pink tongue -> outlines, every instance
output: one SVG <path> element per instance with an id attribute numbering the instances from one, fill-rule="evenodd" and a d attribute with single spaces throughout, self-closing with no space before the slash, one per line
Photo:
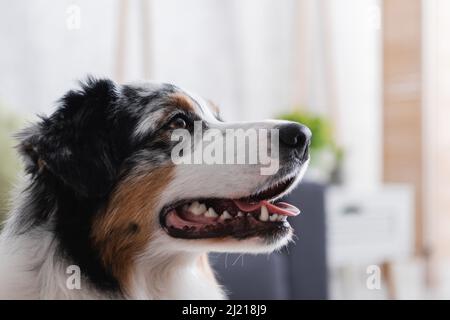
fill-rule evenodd
<path id="1" fill-rule="evenodd" d="M 300 210 L 294 206 L 284 202 L 280 202 L 275 205 L 264 200 L 256 203 L 250 203 L 242 201 L 237 200 L 233 200 L 239 209 L 246 212 L 250 212 L 260 208 L 261 206 L 265 205 L 270 213 L 275 213 L 280 215 L 289 216 L 297 216 L 300 212 Z"/>

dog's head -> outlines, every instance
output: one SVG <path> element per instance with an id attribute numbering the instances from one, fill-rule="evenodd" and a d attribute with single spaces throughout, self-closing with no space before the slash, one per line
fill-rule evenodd
<path id="1" fill-rule="evenodd" d="M 70 91 L 62 98 L 57 111 L 23 133 L 20 149 L 26 160 L 26 169 L 37 181 L 52 188 L 57 202 L 53 220 L 64 247 L 74 259 L 93 265 L 82 250 L 88 250 L 115 277 L 125 277 L 136 257 L 157 251 L 164 253 L 194 251 L 267 252 L 284 246 L 293 234 L 286 217 L 298 214 L 297 209 L 285 203 L 275 203 L 299 182 L 309 161 L 308 147 L 311 135 L 310 130 L 300 124 L 283 121 L 239 122 L 223 122 L 213 105 L 172 85 L 151 83 L 127 85 L 118 85 L 109 80 L 89 80 L 77 91 Z M 258 152 L 270 155 L 277 151 L 272 163 L 248 162 L 255 153 L 251 143 L 258 145 Z M 238 154 L 243 147 L 249 147 L 243 162 Z M 274 162 L 277 168 L 268 174 L 262 173 Z M 212 153 L 207 142 L 218 142 Z M 207 161 L 206 153 L 213 156 L 216 162 Z M 238 145 L 231 148 L 226 142 L 235 141 Z M 258 140 L 252 140 L 252 130 L 256 132 Z M 239 147 L 239 139 L 245 136 Z"/>

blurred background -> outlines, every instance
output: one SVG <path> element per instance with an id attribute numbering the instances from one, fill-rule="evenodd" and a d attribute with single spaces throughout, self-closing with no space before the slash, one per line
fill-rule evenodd
<path id="1" fill-rule="evenodd" d="M 293 223 L 296 230 L 296 243 L 282 252 L 268 256 L 212 255 L 221 280 L 234 298 L 351 299 L 407 299 L 450 298 L 450 131 L 448 121 L 450 114 L 450 0 L 436 0 L 118 0 L 12 1 L 0 0 L 0 217 L 7 213 L 9 192 L 20 169 L 11 134 L 39 114 L 48 114 L 54 109 L 56 100 L 88 74 L 108 77 L 120 82 L 148 79 L 171 82 L 212 100 L 220 106 L 224 118 L 230 120 L 280 118 L 303 122 L 313 130 L 312 162 L 304 183 L 288 197 L 304 211 Z"/>

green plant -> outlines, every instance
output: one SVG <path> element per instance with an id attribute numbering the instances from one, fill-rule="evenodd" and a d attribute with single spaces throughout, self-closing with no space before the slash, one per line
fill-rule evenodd
<path id="1" fill-rule="evenodd" d="M 0 223 L 4 215 L 8 209 L 8 204 L 9 194 L 20 168 L 20 163 L 14 146 L 16 142 L 13 138 L 13 134 L 17 131 L 23 122 L 20 117 L 11 111 L 1 108 L 0 109 Z"/>
<path id="2" fill-rule="evenodd" d="M 334 141 L 332 137 L 332 130 L 331 123 L 325 117 L 308 112 L 304 111 L 296 110 L 291 112 L 282 114 L 278 117 L 279 119 L 292 121 L 301 123 L 307 126 L 311 130 L 312 134 L 312 138 L 310 147 L 313 152 L 316 151 L 327 148 L 336 149 Z"/>
<path id="3" fill-rule="evenodd" d="M 333 132 L 331 122 L 326 117 L 302 110 L 297 109 L 291 112 L 282 114 L 279 117 L 280 119 L 292 121 L 301 123 L 309 127 L 312 133 L 311 146 L 310 144 L 311 164 L 309 171 L 310 178 L 320 181 L 338 183 L 342 181 L 342 176 L 341 176 L 344 153 L 342 148 L 338 147 L 333 137 Z"/>

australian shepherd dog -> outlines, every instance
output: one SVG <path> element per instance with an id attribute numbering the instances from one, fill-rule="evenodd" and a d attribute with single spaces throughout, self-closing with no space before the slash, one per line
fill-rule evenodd
<path id="1" fill-rule="evenodd" d="M 109 80 L 90 77 L 59 100 L 55 112 L 49 116 L 41 116 L 37 122 L 18 134 L 18 150 L 24 162 L 25 172 L 13 196 L 12 207 L 0 237 L 0 298 L 23 299 L 221 299 L 227 297 L 216 279 L 208 261 L 208 252 L 267 253 L 285 246 L 291 239 L 293 232 L 286 217 L 298 215 L 298 209 L 278 200 L 298 184 L 309 162 L 310 129 L 300 124 L 286 121 L 224 122 L 213 104 L 173 85 L 148 82 L 122 85 Z M 182 129 L 193 134 L 195 122 L 204 130 L 212 129 L 225 135 L 230 129 L 276 129 L 278 134 L 278 169 L 272 174 L 261 174 L 262 164 L 239 164 L 181 163 L 173 161 L 173 149 L 180 143 L 172 138 L 174 131 Z M 192 144 L 204 136 L 196 136 Z"/>

